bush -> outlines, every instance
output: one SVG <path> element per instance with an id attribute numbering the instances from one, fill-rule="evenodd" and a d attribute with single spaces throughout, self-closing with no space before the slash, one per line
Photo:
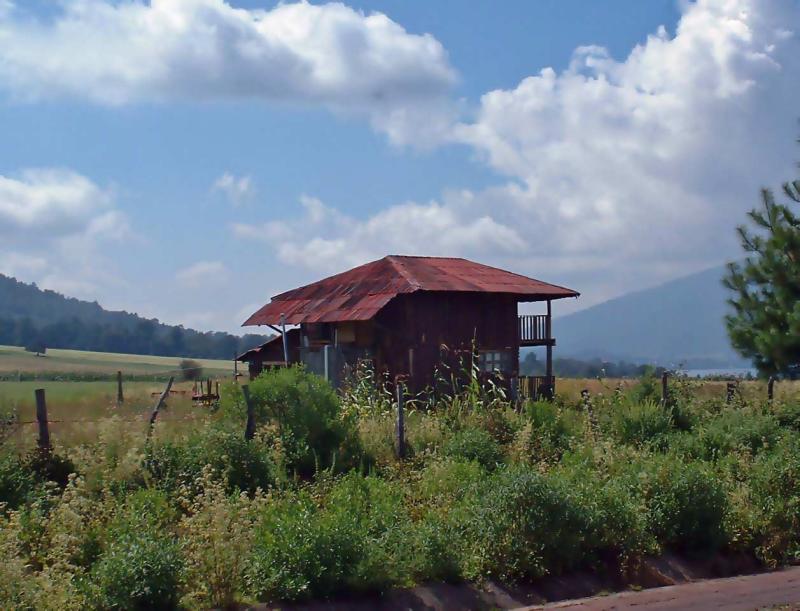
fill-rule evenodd
<path id="1" fill-rule="evenodd" d="M 796 431 L 800 431 L 800 401 L 792 401 L 794 402 L 783 403 L 779 404 L 775 410 L 775 414 L 781 426 L 791 428 Z"/>
<path id="2" fill-rule="evenodd" d="M 582 559 L 581 549 L 585 522 L 577 505 L 566 490 L 539 474 L 524 470 L 504 468 L 470 489 L 451 514 L 454 532 L 452 544 L 460 547 L 460 563 L 462 576 L 471 580 L 494 578 L 506 581 L 541 577 L 548 573 L 557 573 L 577 565 Z"/>
<path id="3" fill-rule="evenodd" d="M 319 469 L 326 469 L 333 466 L 342 470 L 357 466 L 361 453 L 355 423 L 351 418 L 344 417 L 338 397 L 332 387 L 322 378 L 308 372 L 302 367 L 289 367 L 266 371 L 250 384 L 250 392 L 257 409 L 258 420 L 276 423 L 279 441 L 285 453 L 286 467 L 294 470 L 303 477 L 309 477 Z"/>
<path id="4" fill-rule="evenodd" d="M 756 534 L 757 547 L 756 551 L 759 558 L 769 566 L 774 567 L 787 562 L 796 562 L 800 557 L 800 439 L 795 435 L 782 440 L 773 453 L 760 455 L 754 465 L 751 482 L 752 504 L 757 508 L 759 521 Z"/>
<path id="5" fill-rule="evenodd" d="M 132 609 L 175 609 L 178 601 L 178 577 L 180 569 L 180 556 L 177 544 L 170 538 L 148 530 L 144 532 L 126 534 L 114 541 L 100 559 L 93 573 L 98 600 L 102 608 L 127 610 Z"/>
<path id="6" fill-rule="evenodd" d="M 510 450 L 511 457 L 517 462 L 530 463 L 541 461 L 553 461 L 559 459 L 563 452 L 568 449 L 581 430 L 580 416 L 574 412 L 568 411 L 552 402 L 540 401 L 527 404 L 525 411 L 527 423 L 516 432 Z"/>
<path id="7" fill-rule="evenodd" d="M 36 484 L 33 474 L 22 459 L 14 453 L 4 450 L 0 455 L 0 504 L 5 504 L 8 509 L 16 509 L 26 500 Z"/>
<path id="8" fill-rule="evenodd" d="M 178 366 L 181 372 L 181 375 L 184 380 L 190 381 L 201 380 L 203 377 L 203 369 L 197 361 L 190 359 L 184 359 L 180 361 Z"/>
<path id="9" fill-rule="evenodd" d="M 211 427 L 189 435 L 185 440 L 154 444 L 147 447 L 144 462 L 144 467 L 157 486 L 165 491 L 176 492 L 181 486 L 195 489 L 206 466 L 211 467 L 215 477 L 223 482 L 229 492 L 244 491 L 252 494 L 257 488 L 266 489 L 274 484 L 276 477 L 274 464 L 271 459 L 269 447 L 257 441 L 246 442 L 241 432 Z"/>
<path id="10" fill-rule="evenodd" d="M 231 495 L 227 493 L 221 483 L 213 480 L 211 470 L 206 470 L 203 475 L 202 491 L 184 508 L 187 513 L 181 520 L 180 527 L 185 564 L 183 583 L 186 592 L 181 603 L 190 608 L 232 608 L 245 592 L 244 573 L 251 550 L 256 517 L 267 500 L 265 495 L 259 494 L 251 498 L 243 494 Z"/>
<path id="11" fill-rule="evenodd" d="M 665 410 L 660 404 L 650 400 L 642 402 L 624 401 L 606 417 L 610 419 L 609 426 L 614 437 L 620 442 L 633 445 L 639 445 L 656 440 L 672 431 L 673 427 L 672 416 L 669 410 Z"/>
<path id="12" fill-rule="evenodd" d="M 131 496 L 109 529 L 109 541 L 91 573 L 94 594 L 98 606 L 107 609 L 172 609 L 177 607 L 179 592 L 179 578 L 182 567 L 180 550 L 176 538 L 170 534 L 169 526 L 173 518 L 166 496 L 153 491 L 140 491 Z"/>
<path id="13" fill-rule="evenodd" d="M 70 474 L 75 473 L 75 467 L 70 459 L 53 451 L 42 450 L 37 448 L 30 451 L 25 459 L 25 468 L 29 470 L 38 480 L 44 482 L 48 481 L 53 482 L 64 488 L 67 484 Z"/>
<path id="14" fill-rule="evenodd" d="M 429 464 L 420 474 L 419 479 L 415 488 L 416 496 L 424 502 L 438 504 L 455 501 L 474 485 L 486 476 L 480 465 L 475 462 L 458 459 L 446 458 Z"/>
<path id="15" fill-rule="evenodd" d="M 765 448 L 773 446 L 781 434 L 780 424 L 772 414 L 762 414 L 746 408 L 725 409 L 718 415 L 705 422 L 697 431 L 700 453 L 698 457 L 708 460 L 712 460 L 730 453 L 735 450 L 744 450 L 751 453 L 756 454 Z"/>
<path id="16" fill-rule="evenodd" d="M 400 496 L 389 484 L 381 480 L 351 474 L 335 484 L 324 507 L 319 507 L 307 493 L 289 494 L 265 508 L 254 537 L 254 547 L 247 578 L 252 595 L 267 601 L 308 599 L 314 597 L 325 597 L 340 591 L 376 590 L 401 581 L 403 538 L 398 535 L 401 529 L 407 528 L 408 518 L 403 512 Z"/>
<path id="17" fill-rule="evenodd" d="M 647 513 L 648 529 L 662 547 L 680 550 L 716 550 L 725 543 L 724 519 L 726 514 L 727 500 L 723 485 L 709 466 L 699 462 L 688 462 L 674 455 L 652 455 L 629 466 L 628 477 L 629 486 L 641 496 Z"/>
<path id="18" fill-rule="evenodd" d="M 502 450 L 490 433 L 482 429 L 469 427 L 456 432 L 444 443 L 443 452 L 444 456 L 474 461 L 488 469 L 493 469 L 502 462 Z"/>

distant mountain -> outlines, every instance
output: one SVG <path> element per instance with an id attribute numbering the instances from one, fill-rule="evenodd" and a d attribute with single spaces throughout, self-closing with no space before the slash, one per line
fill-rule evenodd
<path id="1" fill-rule="evenodd" d="M 227 359 L 267 340 L 268 336 L 250 334 L 240 337 L 221 332 L 203 332 L 162 323 L 156 319 L 148 319 L 123 311 L 107 311 L 96 302 L 89 302 L 67 297 L 51 290 L 42 290 L 34 284 L 27 284 L 0 274 L 0 345 L 33 346 L 138 354 Z"/>
<path id="2" fill-rule="evenodd" d="M 668 366 L 683 364 L 690 367 L 734 367 L 748 364 L 731 349 L 722 317 L 726 314 L 728 291 L 720 284 L 725 268 L 718 267 L 678 279 L 656 287 L 628 294 L 566 316 L 554 319 L 553 328 L 557 343 L 556 354 L 563 356 L 656 363 Z"/>

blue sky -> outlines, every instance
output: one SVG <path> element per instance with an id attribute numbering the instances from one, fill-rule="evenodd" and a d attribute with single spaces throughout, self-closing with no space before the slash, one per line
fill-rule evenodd
<path id="1" fill-rule="evenodd" d="M 231 330 L 270 295 L 390 253 L 465 256 L 581 290 L 580 307 L 736 257 L 734 227 L 757 200 L 757 188 L 791 178 L 796 151 L 798 37 L 788 26 L 800 23 L 796 0 L 652 0 L 499 2 L 354 2 L 346 4 L 279 5 L 261 0 L 211 0 L 0 2 L 0 174 L 0 272 L 103 304 L 198 328 Z"/>

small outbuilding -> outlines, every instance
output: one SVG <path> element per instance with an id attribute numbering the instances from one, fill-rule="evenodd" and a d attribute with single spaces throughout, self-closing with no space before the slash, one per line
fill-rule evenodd
<path id="1" fill-rule="evenodd" d="M 550 395 L 554 390 L 552 350 L 555 345 L 551 323 L 552 301 L 580 295 L 573 290 L 460 258 L 389 256 L 277 296 L 247 319 L 243 326 L 266 325 L 281 333 L 289 324 L 298 326 L 286 332 L 286 349 L 281 336 L 239 357 L 249 363 L 251 375 L 269 364 L 301 362 L 336 385 L 362 360 L 367 360 L 377 374 L 387 374 L 391 380 L 401 377 L 412 390 L 420 390 L 433 383 L 437 369 L 457 372 L 472 354 L 477 354 L 479 368 L 485 376 L 497 375 L 527 396 Z M 519 349 L 528 346 L 546 347 L 546 376 L 519 377 Z M 526 302 L 546 302 L 546 314 L 518 314 L 518 304 Z"/>
<path id="2" fill-rule="evenodd" d="M 284 349 L 283 334 L 275 335 L 266 342 L 249 350 L 238 356 L 236 361 L 248 363 L 248 371 L 250 379 L 257 377 L 263 370 L 277 367 L 281 367 L 291 363 L 299 362 L 300 328 L 293 328 L 286 331 L 286 353 Z"/>

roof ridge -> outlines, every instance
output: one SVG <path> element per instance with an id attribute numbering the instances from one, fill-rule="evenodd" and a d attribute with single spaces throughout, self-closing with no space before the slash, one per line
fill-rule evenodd
<path id="1" fill-rule="evenodd" d="M 387 255 L 385 258 L 391 265 L 415 291 L 421 289 L 421 283 L 412 276 L 409 271 L 405 269 L 397 259 L 403 256 L 399 255 Z"/>

